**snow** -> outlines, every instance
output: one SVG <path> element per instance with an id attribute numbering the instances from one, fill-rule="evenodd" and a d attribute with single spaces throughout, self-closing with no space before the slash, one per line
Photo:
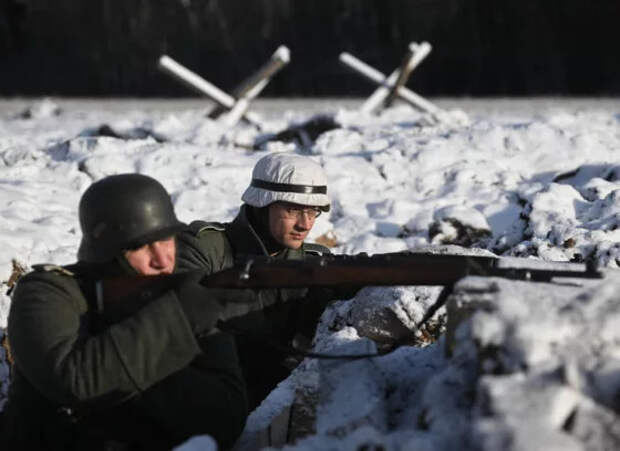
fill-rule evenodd
<path id="1" fill-rule="evenodd" d="M 514 265 L 540 265 L 540 261 L 594 261 L 604 268 L 604 279 L 585 280 L 569 279 L 548 283 L 469 277 L 457 283 L 446 307 L 437 311 L 424 330 L 409 334 L 438 296 L 440 287 L 365 287 L 350 301 L 336 301 L 324 314 L 314 342 L 314 351 L 335 354 L 371 353 L 406 339 L 406 345 L 380 357 L 355 360 L 304 360 L 250 416 L 238 450 L 256 449 L 257 435 L 299 398 L 314 426 L 284 448 L 301 451 L 333 449 L 440 450 L 610 449 L 620 447 L 620 277 L 617 271 L 620 260 L 620 104 L 614 99 L 439 100 L 449 112 L 441 123 L 406 106 L 396 106 L 377 116 L 359 114 L 356 101 L 266 101 L 256 105 L 265 125 L 261 131 L 243 123 L 228 131 L 205 117 L 206 107 L 199 102 L 28 100 L 0 101 L 0 279 L 6 286 L 15 266 L 46 262 L 64 264 L 73 262 L 80 236 L 76 212 L 80 195 L 92 181 L 111 174 L 138 171 L 158 178 L 171 193 L 179 219 L 227 221 L 234 217 L 256 161 L 268 152 L 297 152 L 317 160 L 327 171 L 332 210 L 319 218 L 309 238 L 332 245 L 335 252 L 370 254 L 431 247 L 432 252 L 525 257 Z M 341 127 L 322 134 L 314 143 L 265 142 L 266 138 L 317 113 L 332 113 Z M 198 437 L 178 449 L 215 449 L 209 437 Z M 8 382 L 8 367 L 0 362 L 0 407 L 4 403 Z M 0 328 L 6 325 L 10 298 L 0 294 Z"/>
<path id="2" fill-rule="evenodd" d="M 214 439 L 207 435 L 197 436 L 191 438 L 181 445 L 175 448 L 175 451 L 217 451 L 218 447 Z"/>

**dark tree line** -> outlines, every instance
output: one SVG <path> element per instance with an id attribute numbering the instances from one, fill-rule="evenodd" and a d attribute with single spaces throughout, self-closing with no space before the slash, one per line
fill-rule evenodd
<path id="1" fill-rule="evenodd" d="M 531 95 L 542 94 L 601 95 L 620 94 L 620 59 L 617 49 L 620 38 L 620 0 L 340 0 L 316 1 L 272 0 L 91 0 L 0 0 L 0 95 L 90 95 L 171 96 L 190 94 L 155 68 L 158 55 L 166 53 L 228 91 L 262 64 L 281 43 L 291 48 L 292 61 L 268 88 L 268 95 L 365 95 L 373 88 L 338 62 L 339 52 L 348 51 L 387 73 L 398 65 L 409 41 L 430 41 L 434 50 L 412 77 L 409 85 L 428 95 Z"/>

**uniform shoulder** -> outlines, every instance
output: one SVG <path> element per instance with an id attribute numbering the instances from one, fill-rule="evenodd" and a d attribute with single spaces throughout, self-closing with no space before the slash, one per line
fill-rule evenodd
<path id="1" fill-rule="evenodd" d="M 191 243 L 200 243 L 204 244 L 209 243 L 213 245 L 222 241 L 226 240 L 225 229 L 226 231 L 226 224 L 218 222 L 192 221 L 178 236 L 181 240 Z"/>
<path id="2" fill-rule="evenodd" d="M 183 231 L 177 235 L 177 255 L 178 261 L 177 266 L 179 270 L 183 270 L 199 268 L 207 268 L 212 271 L 221 270 L 226 264 L 228 255 L 231 254 L 230 246 L 225 231 L 226 224 L 216 222 L 194 221 Z"/>
<path id="3" fill-rule="evenodd" d="M 225 231 L 226 224 L 216 222 L 194 221 L 187 226 L 182 232 L 177 235 L 178 240 L 182 246 L 187 246 L 195 248 L 199 248 L 210 253 L 217 249 L 225 247 L 226 238 Z"/>
<path id="4" fill-rule="evenodd" d="M 17 280 L 21 282 L 33 280 L 58 280 L 61 278 L 74 278 L 76 274 L 68 267 L 52 264 L 34 264 L 30 272 L 26 273 Z"/>
<path id="5" fill-rule="evenodd" d="M 194 221 L 188 225 L 187 231 L 197 237 L 203 234 L 211 232 L 224 232 L 226 227 L 225 223 L 216 222 L 199 221 Z"/>
<path id="6" fill-rule="evenodd" d="M 52 264 L 36 264 L 32 266 L 32 273 L 37 273 L 39 274 L 44 273 L 48 273 L 73 277 L 75 276 L 75 273 L 71 267 L 63 266 Z"/>
<path id="7" fill-rule="evenodd" d="M 310 255 L 317 255 L 319 256 L 332 254 L 329 248 L 320 244 L 316 243 L 304 243 L 303 248 L 305 254 Z"/>
<path id="8" fill-rule="evenodd" d="M 76 273 L 69 267 L 52 264 L 37 264 L 32 266 L 32 270 L 19 278 L 15 286 L 15 290 L 12 294 L 20 291 L 27 287 L 33 288 L 40 285 L 50 286 L 54 286 L 59 289 L 64 290 L 69 290 L 77 286 Z"/>

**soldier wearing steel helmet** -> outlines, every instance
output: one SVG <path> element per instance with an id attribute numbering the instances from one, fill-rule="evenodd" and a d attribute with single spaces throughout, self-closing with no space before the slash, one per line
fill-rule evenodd
<path id="1" fill-rule="evenodd" d="M 77 263 L 64 267 L 49 265 L 38 266 L 19 281 L 14 292 L 8 323 L 8 332 L 14 359 L 13 375 L 5 413 L 2 449 L 48 449 L 52 450 L 105 449 L 170 449 L 193 435 L 210 433 L 222 448 L 231 447 L 244 426 L 247 414 L 247 397 L 233 339 L 229 335 L 217 333 L 217 322 L 239 313 L 239 303 L 232 312 L 227 309 L 227 290 L 208 290 L 200 285 L 197 278 L 189 275 L 174 287 L 156 295 L 138 310 L 110 325 L 99 320 L 94 280 L 121 274 L 169 274 L 177 271 L 177 235 L 184 225 L 177 220 L 169 195 L 160 183 L 149 177 L 137 174 L 124 174 L 105 178 L 91 185 L 82 196 L 79 207 L 82 236 Z M 255 293 L 248 290 L 234 290 L 235 301 L 245 296 L 248 303 L 260 303 Z"/>
<path id="2" fill-rule="evenodd" d="M 211 272 L 217 272 L 254 256 L 269 256 L 280 259 L 303 259 L 309 254 L 330 253 L 324 246 L 304 242 L 320 214 L 330 211 L 330 203 L 327 193 L 327 179 L 323 168 L 309 157 L 277 152 L 261 158 L 254 167 L 250 183 L 242 196 L 243 203 L 234 221 L 226 224 L 197 221 L 190 225 L 190 230 L 179 235 L 179 266 L 190 269 L 201 268 Z M 286 378 L 290 372 L 290 357 L 281 349 L 295 342 L 307 342 L 312 339 L 320 316 L 328 302 L 336 297 L 341 299 L 353 296 L 350 290 L 337 292 L 325 289 L 280 289 L 271 292 L 262 299 L 269 299 L 270 306 L 229 322 L 229 328 L 235 335 L 241 364 L 248 388 L 250 408 L 256 407 L 282 379 Z"/>

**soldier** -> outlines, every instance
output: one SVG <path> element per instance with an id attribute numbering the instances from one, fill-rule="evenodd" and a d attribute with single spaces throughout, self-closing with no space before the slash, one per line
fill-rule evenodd
<path id="1" fill-rule="evenodd" d="M 229 224 L 197 222 L 190 224 L 190 231 L 179 235 L 179 265 L 185 269 L 203 268 L 210 272 L 217 272 L 256 255 L 285 259 L 304 259 L 307 254 L 329 253 L 328 248 L 304 242 L 320 213 L 329 211 L 330 203 L 327 193 L 327 179 L 321 166 L 309 158 L 297 155 L 279 153 L 267 155 L 258 161 L 253 171 L 251 183 L 242 196 L 243 203 L 236 218 Z M 283 349 L 294 341 L 298 343 L 310 343 L 320 316 L 328 302 L 335 298 L 343 299 L 353 296 L 350 290 L 306 289 L 279 289 L 264 297 L 273 305 L 227 323 L 227 330 L 235 333 L 240 360 L 248 388 L 250 409 L 255 408 L 279 382 L 288 376 L 291 370 L 289 357 Z"/>
<path id="2" fill-rule="evenodd" d="M 13 377 L 5 413 L 4 449 L 95 450 L 169 449 L 194 435 L 211 434 L 222 448 L 230 447 L 243 429 L 247 415 L 247 397 L 233 338 L 214 329 L 217 322 L 239 313 L 239 303 L 230 310 L 226 301 L 230 294 L 228 290 L 209 290 L 200 285 L 195 274 L 180 277 L 181 283 L 153 296 L 145 305 L 113 323 L 102 321 L 95 281 L 122 274 L 168 274 L 176 272 L 177 234 L 184 225 L 177 220 L 168 194 L 160 183 L 145 175 L 125 174 L 105 178 L 91 185 L 80 199 L 79 212 L 82 234 L 77 263 L 69 266 L 38 266 L 17 283 L 8 320 L 8 332 L 14 359 Z M 268 306 L 249 290 L 234 290 L 234 299 Z"/>

